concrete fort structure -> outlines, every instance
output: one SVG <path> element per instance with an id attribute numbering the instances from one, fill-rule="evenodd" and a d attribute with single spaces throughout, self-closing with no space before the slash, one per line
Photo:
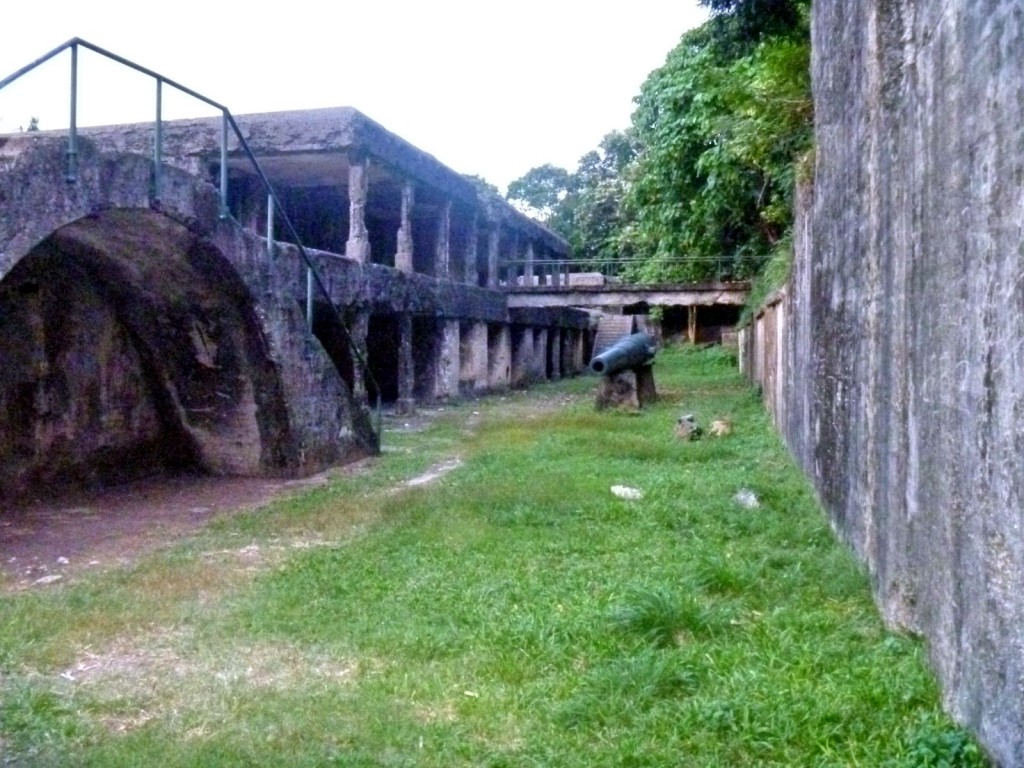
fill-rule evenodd
<path id="1" fill-rule="evenodd" d="M 99 483 L 176 466 L 217 474 L 303 474 L 372 452 L 378 445 L 368 406 L 379 399 L 399 410 L 575 374 L 586 366 L 593 334 L 591 315 L 570 307 L 510 307 L 502 284 L 562 284 L 567 273 L 534 267 L 568 257 L 565 241 L 352 108 L 338 108 L 237 117 L 248 150 L 232 136 L 221 154 L 221 118 L 162 122 L 154 163 L 154 123 L 81 129 L 70 153 L 67 135 L 47 132 L 0 136 L 0 405 L 0 497 L 18 497 L 59 482 Z M 269 181 L 284 213 L 276 213 L 263 181 Z"/>

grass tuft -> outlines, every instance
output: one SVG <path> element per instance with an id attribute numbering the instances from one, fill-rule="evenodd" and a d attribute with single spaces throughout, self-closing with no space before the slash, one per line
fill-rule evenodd
<path id="1" fill-rule="evenodd" d="M 611 623 L 620 631 L 638 635 L 657 647 L 666 648 L 681 645 L 691 638 L 712 635 L 717 628 L 718 622 L 712 612 L 691 596 L 676 595 L 664 588 L 633 588 L 625 597 L 621 603 L 611 611 Z"/>

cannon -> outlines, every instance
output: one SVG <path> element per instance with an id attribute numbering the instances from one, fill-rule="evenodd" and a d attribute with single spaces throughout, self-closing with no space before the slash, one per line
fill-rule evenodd
<path id="1" fill-rule="evenodd" d="M 621 405 L 631 401 L 638 409 L 657 398 L 652 366 L 656 352 L 654 340 L 646 333 L 641 332 L 624 337 L 591 360 L 590 370 L 603 376 L 596 397 L 596 406 L 600 411 L 612 405 Z M 633 378 L 626 376 L 626 372 L 633 372 Z"/>
<path id="2" fill-rule="evenodd" d="M 623 371 L 637 368 L 641 366 L 649 366 L 654 360 L 656 349 L 653 339 L 646 333 L 640 332 L 622 338 L 599 355 L 595 356 L 590 363 L 591 370 L 595 373 L 611 376 Z"/>

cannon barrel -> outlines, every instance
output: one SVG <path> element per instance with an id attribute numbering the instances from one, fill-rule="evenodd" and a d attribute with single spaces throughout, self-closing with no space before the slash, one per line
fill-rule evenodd
<path id="1" fill-rule="evenodd" d="M 649 364 L 653 361 L 656 350 L 654 341 L 647 333 L 639 332 L 622 338 L 599 355 L 595 356 L 590 363 L 590 367 L 593 372 L 610 376 L 626 370 Z"/>

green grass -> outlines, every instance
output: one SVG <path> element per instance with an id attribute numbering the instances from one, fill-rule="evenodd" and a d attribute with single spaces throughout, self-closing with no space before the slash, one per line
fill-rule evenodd
<path id="1" fill-rule="evenodd" d="M 772 431 L 758 401 L 721 350 L 666 350 L 655 367 L 662 400 L 638 416 L 592 409 L 593 379 L 578 379 L 444 410 L 422 431 L 395 430 L 386 437 L 388 452 L 370 470 L 250 514 L 222 520 L 183 546 L 150 556 L 131 569 L 94 575 L 74 584 L 4 596 L 0 617 L 0 765 L 323 766 L 982 766 L 978 746 L 943 715 L 921 643 L 885 630 L 872 604 L 865 575 L 832 536 L 819 507 Z M 733 435 L 690 443 L 673 438 L 674 419 L 685 410 L 705 423 L 720 415 L 733 419 Z M 433 483 L 409 488 L 403 481 L 455 455 L 462 463 Z M 748 510 L 732 500 L 738 489 L 752 489 L 762 506 Z M 613 484 L 639 488 L 644 498 L 628 502 L 610 494 Z"/>

